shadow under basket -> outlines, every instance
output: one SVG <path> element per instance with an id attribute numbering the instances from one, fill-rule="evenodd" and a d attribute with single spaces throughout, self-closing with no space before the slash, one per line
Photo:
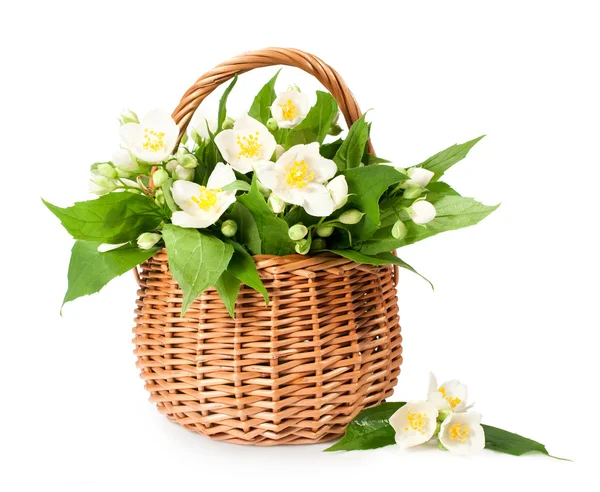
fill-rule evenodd
<path id="1" fill-rule="evenodd" d="M 363 408 L 381 403 L 393 393 L 401 363 L 401 338 L 393 267 L 360 264 L 333 254 L 275 256 L 254 256 L 259 274 L 269 294 L 268 308 L 260 294 L 243 285 L 236 305 L 236 319 L 231 318 L 215 290 L 209 289 L 193 303 L 184 317 L 180 317 L 182 293 L 169 271 L 166 251 L 162 250 L 140 267 L 134 343 L 138 366 L 151 400 L 169 419 L 210 438 L 240 444 L 268 445 L 314 443 L 340 437 L 348 424 Z"/>

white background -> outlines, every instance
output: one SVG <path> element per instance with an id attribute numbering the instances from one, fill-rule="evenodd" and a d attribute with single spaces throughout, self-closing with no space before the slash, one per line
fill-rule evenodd
<path id="1" fill-rule="evenodd" d="M 594 2 L 460 2 L 322 1 L 264 2 L 3 2 L 0 23 L 2 263 L 0 486 L 3 490 L 213 490 L 506 490 L 596 489 L 589 482 L 598 447 L 598 212 L 600 81 L 597 58 L 600 39 Z M 130 273 L 115 281 L 97 295 L 79 300 L 58 313 L 64 292 L 71 240 L 41 203 L 40 195 L 62 206 L 87 198 L 88 165 L 108 158 L 118 139 L 116 117 L 123 106 L 142 112 L 155 107 L 174 108 L 186 88 L 206 70 L 238 53 L 269 46 L 292 46 L 317 54 L 341 72 L 364 109 L 372 108 L 373 141 L 379 154 L 401 165 L 413 165 L 452 144 L 488 134 L 446 179 L 463 194 L 503 206 L 477 227 L 439 236 L 400 251 L 402 257 L 435 282 L 435 293 L 418 277 L 403 273 L 399 287 L 405 360 L 394 400 L 424 398 L 430 369 L 442 380 L 456 378 L 466 382 L 485 422 L 540 440 L 556 455 L 575 459 L 574 464 L 537 456 L 516 458 L 485 451 L 466 460 L 431 448 L 402 453 L 393 447 L 370 452 L 324 455 L 321 445 L 264 449 L 216 443 L 168 423 L 150 404 L 134 363 L 131 328 L 136 286 Z M 265 69 L 241 78 L 230 102 L 240 112 L 275 69 Z M 307 92 L 319 87 L 308 77 L 286 68 L 279 89 L 296 80 Z"/>

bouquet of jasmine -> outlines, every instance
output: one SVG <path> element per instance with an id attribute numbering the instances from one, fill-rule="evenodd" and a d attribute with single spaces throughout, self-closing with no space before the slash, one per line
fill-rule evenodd
<path id="1" fill-rule="evenodd" d="M 247 113 L 235 120 L 227 116 L 227 99 L 237 80 L 236 76 L 224 92 L 216 115 L 202 114 L 202 107 L 195 113 L 191 129 L 180 139 L 180 130 L 167 112 L 155 109 L 140 119 L 130 110 L 121 114 L 120 145 L 110 161 L 92 164 L 90 190 L 100 197 L 63 208 L 44 202 L 76 240 L 72 251 L 65 302 L 99 291 L 107 282 L 145 261 L 165 246 L 172 275 L 183 291 L 182 315 L 204 290 L 215 286 L 232 317 L 238 291 L 242 283 L 262 293 L 268 303 L 267 292 L 258 275 L 252 255 L 276 255 L 334 253 L 357 262 L 374 265 L 391 264 L 415 271 L 391 251 L 442 232 L 476 224 L 496 209 L 460 195 L 440 179 L 451 166 L 460 161 L 480 138 L 449 148 L 408 169 L 401 169 L 370 153 L 370 126 L 364 115 L 351 126 L 344 138 L 336 138 L 342 133 L 336 100 L 328 93 L 317 91 L 315 104 L 310 108 L 309 97 L 294 86 L 279 94 L 275 93 L 276 74 L 257 94 Z"/>

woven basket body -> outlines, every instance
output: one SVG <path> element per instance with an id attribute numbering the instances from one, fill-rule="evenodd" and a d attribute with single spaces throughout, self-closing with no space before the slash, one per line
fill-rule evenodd
<path id="1" fill-rule="evenodd" d="M 258 272 L 269 294 L 269 307 L 259 293 L 243 285 L 236 304 L 236 317 L 232 320 L 214 288 L 206 291 L 191 306 L 184 317 L 180 317 L 182 293 L 169 271 L 166 251 L 162 250 L 140 267 L 134 344 L 139 368 L 152 402 L 170 419 L 189 429 L 212 438 L 240 444 L 266 445 L 312 443 L 334 439 L 343 433 L 347 424 L 365 407 L 379 404 L 393 393 L 402 360 L 396 289 L 397 271 L 390 266 L 363 265 L 332 254 L 276 256 L 264 255 L 254 257 Z M 358 107 L 339 75 L 317 58 L 296 50 L 270 49 L 244 55 L 218 67 L 199 79 L 186 94 L 173 115 L 183 132 L 194 110 L 215 87 L 232 76 L 258 66 L 281 64 L 297 66 L 316 76 L 337 99 L 349 125 L 361 115 Z"/>

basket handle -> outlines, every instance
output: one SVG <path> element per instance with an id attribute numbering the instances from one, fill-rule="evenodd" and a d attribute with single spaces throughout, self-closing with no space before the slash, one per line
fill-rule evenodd
<path id="1" fill-rule="evenodd" d="M 301 69 L 313 76 L 331 93 L 336 100 L 349 128 L 362 114 L 354 97 L 344 81 L 336 71 L 317 57 L 297 49 L 283 48 L 268 48 L 245 53 L 218 65 L 213 69 L 203 75 L 186 91 L 177 107 L 171 115 L 180 128 L 179 138 L 182 137 L 195 111 L 204 99 L 220 85 L 232 78 L 236 74 L 241 74 L 256 68 L 278 65 L 286 65 Z M 375 154 L 370 139 L 367 145 L 370 153 Z"/>

